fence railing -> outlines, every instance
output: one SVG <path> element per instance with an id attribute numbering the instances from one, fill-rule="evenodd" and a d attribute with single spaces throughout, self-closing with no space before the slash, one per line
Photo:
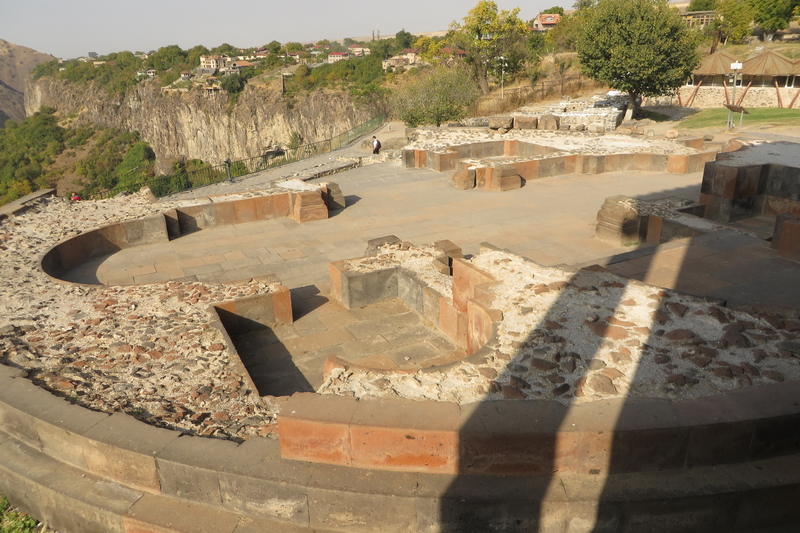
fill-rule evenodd
<path id="1" fill-rule="evenodd" d="M 94 193 L 90 197 L 94 199 L 107 198 L 123 192 L 148 186 L 156 198 L 183 191 L 245 176 L 332 151 L 347 145 L 356 139 L 375 129 L 385 122 L 387 116 L 381 115 L 330 139 L 286 149 L 269 151 L 260 156 L 234 161 L 227 160 L 221 165 L 205 165 L 201 168 L 157 177 L 147 180 Z"/>

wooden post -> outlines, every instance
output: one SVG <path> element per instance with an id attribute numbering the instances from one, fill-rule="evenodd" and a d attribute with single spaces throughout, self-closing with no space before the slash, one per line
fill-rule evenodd
<path id="1" fill-rule="evenodd" d="M 776 78 L 773 78 L 774 85 L 776 89 L 778 104 L 779 104 L 779 108 L 783 108 L 782 99 L 780 92 L 780 88 Z"/>
<path id="2" fill-rule="evenodd" d="M 741 105 L 742 102 L 751 85 L 752 85 L 752 79 L 747 85 L 743 91 L 740 97 L 736 103 L 734 104 L 737 105 Z"/>

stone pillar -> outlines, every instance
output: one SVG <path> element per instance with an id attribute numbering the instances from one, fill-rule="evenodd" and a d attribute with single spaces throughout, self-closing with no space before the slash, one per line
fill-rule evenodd
<path id="1" fill-rule="evenodd" d="M 647 217 L 639 214 L 628 196 L 614 196 L 606 199 L 597 215 L 596 238 L 621 246 L 641 243 L 647 235 Z"/>
<path id="2" fill-rule="evenodd" d="M 783 213 L 776 218 L 774 231 L 771 246 L 778 251 L 779 255 L 784 258 L 795 261 L 800 261 L 800 218 L 796 217 L 789 213 Z"/>

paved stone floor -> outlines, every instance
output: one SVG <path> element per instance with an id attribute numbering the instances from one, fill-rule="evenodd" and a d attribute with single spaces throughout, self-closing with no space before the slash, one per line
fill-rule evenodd
<path id="1" fill-rule="evenodd" d="M 800 264 L 780 259 L 763 238 L 731 230 L 654 246 L 616 247 L 593 238 L 597 211 L 607 196 L 623 194 L 643 199 L 673 196 L 697 200 L 703 173 L 680 175 L 649 172 L 620 172 L 597 175 L 570 175 L 530 181 L 523 189 L 501 193 L 477 190 L 465 191 L 451 187 L 449 174 L 422 169 L 404 169 L 390 162 L 361 167 L 326 179 L 339 183 L 347 201 L 347 208 L 322 221 L 302 223 L 286 218 L 208 229 L 165 243 L 128 249 L 84 265 L 68 274 L 70 281 L 111 284 L 147 283 L 181 279 L 222 282 L 273 274 L 291 289 L 296 323 L 233 339 L 263 394 L 278 395 L 317 388 L 321 384 L 323 362 L 330 355 L 378 368 L 417 368 L 447 362 L 462 356 L 455 347 L 429 330 L 401 304 L 393 303 L 349 312 L 328 299 L 328 262 L 363 256 L 368 239 L 391 234 L 420 245 L 443 239 L 451 240 L 468 254 L 477 252 L 480 242 L 488 242 L 546 265 L 564 264 L 577 267 L 600 262 L 618 274 L 691 294 L 726 299 L 731 306 L 749 303 L 800 308 Z M 767 228 L 763 221 L 749 221 L 749 229 L 763 234 Z M 264 186 L 256 180 L 230 185 L 230 189 Z M 216 193 L 224 192 L 226 186 L 217 186 Z"/>

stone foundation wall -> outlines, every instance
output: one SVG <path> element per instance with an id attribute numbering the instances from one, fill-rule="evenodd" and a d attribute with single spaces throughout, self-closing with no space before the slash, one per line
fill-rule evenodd
<path id="1" fill-rule="evenodd" d="M 648 97 L 642 104 L 648 106 L 656 106 L 681 105 L 700 109 L 721 107 L 726 103 L 730 103 L 733 96 L 731 85 L 727 89 L 727 97 L 725 87 L 715 86 L 701 86 L 695 92 L 696 86 L 683 86 L 678 89 L 680 99 L 677 95 L 669 95 L 657 97 Z M 773 107 L 788 107 L 800 92 L 800 88 L 781 88 L 777 90 L 774 86 L 770 87 L 750 87 L 747 91 L 743 100 L 738 102 L 747 86 L 736 87 L 736 99 L 738 104 L 748 108 Z M 797 107 L 799 102 L 795 101 L 793 107 Z M 744 116 L 744 123 L 747 123 L 747 116 Z"/>
<path id="2" fill-rule="evenodd" d="M 210 227 L 292 216 L 298 223 L 329 218 L 325 197 L 330 189 L 325 189 L 325 195 L 320 191 L 307 191 L 269 195 L 230 201 L 210 199 L 207 203 L 173 209 L 161 214 L 123 222 L 88 231 L 60 243 L 46 253 L 41 262 L 43 270 L 51 276 L 58 278 L 66 272 L 91 259 L 116 252 L 129 247 L 163 242 Z"/>

